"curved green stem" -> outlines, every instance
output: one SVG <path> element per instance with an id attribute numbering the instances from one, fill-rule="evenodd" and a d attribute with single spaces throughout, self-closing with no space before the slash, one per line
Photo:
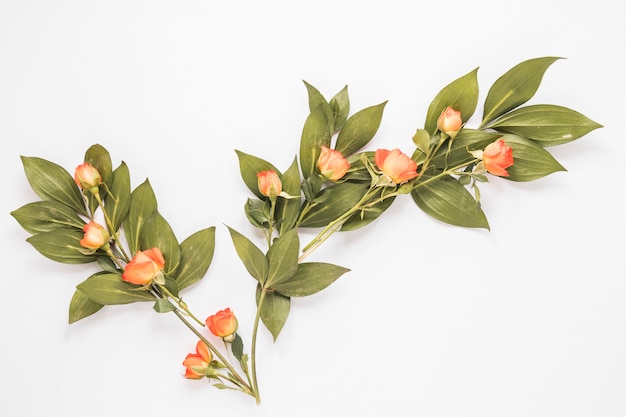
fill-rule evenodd
<path id="1" fill-rule="evenodd" d="M 162 292 L 167 297 L 174 299 L 178 306 L 190 317 L 200 325 L 204 327 L 206 325 L 196 317 L 189 309 L 186 303 L 180 298 L 175 296 L 163 285 L 157 284 L 160 292 Z"/>
<path id="2" fill-rule="evenodd" d="M 260 319 L 260 314 L 265 298 L 267 292 L 266 289 L 262 289 L 257 306 L 257 311 L 255 317 L 253 328 L 252 340 L 251 345 L 251 365 L 252 379 L 253 389 L 257 403 L 260 404 L 260 394 L 258 386 L 257 374 L 256 367 L 256 344 L 259 325 Z"/>
<path id="3" fill-rule="evenodd" d="M 107 227 L 110 233 L 114 240 L 117 244 L 117 246 L 120 250 L 126 262 L 129 262 L 131 258 L 127 254 L 120 240 L 116 230 L 114 228 L 110 218 L 107 213 L 101 198 L 98 193 L 93 193 L 93 194 L 101 209 L 104 216 Z"/>

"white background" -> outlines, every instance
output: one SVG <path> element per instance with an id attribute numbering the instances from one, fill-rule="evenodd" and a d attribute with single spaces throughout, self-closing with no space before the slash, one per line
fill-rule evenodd
<path id="1" fill-rule="evenodd" d="M 270 2 L 150 1 L 0 1 L 0 143 L 2 263 L 0 314 L 0 414 L 9 417 L 45 415 L 94 416 L 236 415 L 241 416 L 381 416 L 395 410 L 406 416 L 574 416 L 617 417 L 626 415 L 626 276 L 624 264 L 624 113 L 625 75 L 624 12 L 618 0 L 509 2 L 452 0 L 441 2 L 352 1 Z M 413 150 L 411 136 L 423 124 L 428 104 L 442 87 L 477 67 L 482 101 L 493 81 L 518 62 L 541 56 L 565 56 L 550 67 L 532 104 L 547 103 L 571 107 L 605 126 L 573 143 L 549 149 L 568 170 L 528 184 L 494 178 L 480 190 L 492 231 L 459 229 L 436 222 L 418 210 L 409 198 L 398 200 L 385 216 L 363 230 L 333 236 L 310 260 L 338 263 L 353 270 L 323 292 L 293 302 L 290 318 L 275 344 L 264 328 L 259 334 L 258 353 L 262 406 L 242 394 L 212 389 L 206 381 L 184 380 L 182 361 L 197 339 L 171 315 L 157 315 L 148 304 L 108 307 L 77 324 L 67 325 L 68 304 L 75 286 L 94 271 L 96 267 L 58 264 L 41 256 L 24 240 L 29 236 L 8 213 L 36 199 L 25 178 L 19 155 L 43 157 L 73 171 L 90 145 L 100 143 L 110 151 L 116 167 L 123 159 L 130 167 L 133 188 L 149 177 L 163 214 L 181 240 L 205 226 L 217 226 L 217 250 L 206 279 L 183 294 L 193 311 L 203 318 L 229 305 L 238 316 L 247 351 L 250 345 L 255 283 L 239 263 L 224 224 L 263 242 L 244 217 L 242 206 L 250 194 L 240 179 L 235 149 L 259 156 L 286 170 L 296 154 L 302 126 L 308 112 L 305 79 L 329 98 L 348 84 L 353 111 L 388 100 L 381 128 L 370 146 Z M 481 108 L 467 126 L 477 127 Z"/>

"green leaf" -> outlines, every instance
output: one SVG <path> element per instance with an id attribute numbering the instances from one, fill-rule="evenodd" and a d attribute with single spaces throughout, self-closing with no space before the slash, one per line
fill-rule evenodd
<path id="1" fill-rule="evenodd" d="M 472 71 L 449 84 L 438 93 L 429 106 L 425 123 L 424 128 L 430 135 L 434 135 L 437 131 L 437 122 L 441 114 L 447 107 L 451 107 L 461 113 L 461 117 L 464 123 L 472 116 L 476 108 L 478 97 L 478 88 L 477 75 L 478 67 Z"/>
<path id="2" fill-rule="evenodd" d="M 153 307 L 154 310 L 158 313 L 165 313 L 169 312 L 174 311 L 177 309 L 169 300 L 165 299 L 157 299 Z"/>
<path id="3" fill-rule="evenodd" d="M 141 250 L 146 250 L 155 247 L 159 248 L 164 257 L 165 263 L 164 271 L 166 275 L 174 274 L 180 263 L 181 256 L 179 243 L 170 225 L 157 210 L 153 214 L 144 224 L 142 230 L 140 237 L 140 246 Z"/>
<path id="4" fill-rule="evenodd" d="M 300 149 L 300 158 L 301 170 L 304 178 L 309 178 L 315 172 L 316 166 L 321 150 L 321 146 L 325 146 L 330 147 L 331 139 L 331 130 L 324 106 L 321 105 L 311 111 L 305 122 L 301 136 Z"/>
<path id="5" fill-rule="evenodd" d="M 501 133 L 469 129 L 462 129 L 452 143 L 449 152 L 447 146 L 442 147 L 430 163 L 431 168 L 435 167 L 439 170 L 444 170 L 448 167 L 458 166 L 473 161 L 475 158 L 468 150 L 482 150 L 488 145 L 500 137 Z"/>
<path id="6" fill-rule="evenodd" d="M 246 216 L 252 225 L 258 228 L 263 228 L 269 223 L 270 219 L 270 203 L 269 199 L 265 200 L 261 200 L 254 198 L 248 198 L 244 206 L 244 212 Z"/>
<path id="7" fill-rule="evenodd" d="M 539 142 L 543 147 L 567 143 L 583 136 L 595 129 L 603 127 L 582 114 L 568 108 L 554 105 L 533 105 L 511 111 L 488 125 L 489 128 L 521 136 Z"/>
<path id="8" fill-rule="evenodd" d="M 321 106 L 324 112 L 326 119 L 331 124 L 334 118 L 333 114 L 333 110 L 329 103 L 316 87 L 303 80 L 303 84 L 304 83 L 307 90 L 309 107 L 309 111 L 312 112 L 317 108 Z"/>
<path id="9" fill-rule="evenodd" d="M 271 287 L 285 281 L 289 280 L 296 272 L 298 265 L 298 259 L 300 247 L 297 229 L 291 229 L 284 234 L 274 240 L 268 251 L 267 256 L 269 269 L 268 270 L 268 278 L 264 285 L 266 287 Z"/>
<path id="10" fill-rule="evenodd" d="M 73 209 L 60 202 L 54 201 L 40 201 L 29 203 L 10 213 L 23 228 L 29 233 L 34 234 L 51 231 L 63 228 L 73 228 L 81 230 L 84 227 L 85 223 L 76 213 Z"/>
<path id="11" fill-rule="evenodd" d="M 52 231 L 40 233 L 32 236 L 26 239 L 37 250 L 46 257 L 55 261 L 68 264 L 80 264 L 92 262 L 96 260 L 96 255 L 86 255 L 81 252 L 85 250 L 79 243 L 84 234 L 81 230 L 73 229 L 58 229 Z"/>
<path id="12" fill-rule="evenodd" d="M 557 57 L 544 57 L 527 60 L 516 65 L 495 81 L 489 91 L 484 104 L 482 125 L 485 125 L 496 118 L 528 101 L 534 96 L 540 85 L 543 77 L 548 67 L 561 58 Z"/>
<path id="13" fill-rule="evenodd" d="M 118 168 L 112 173 L 112 179 L 110 187 L 110 195 L 107 193 L 104 198 L 104 204 L 113 226 L 116 231 L 120 228 L 123 220 L 129 212 L 131 198 L 130 183 L 130 174 L 127 165 L 122 162 Z"/>
<path id="14" fill-rule="evenodd" d="M 449 176 L 445 176 L 431 182 L 425 183 L 411 192 L 414 201 L 421 210 L 436 219 L 449 224 L 463 227 L 474 228 L 481 228 L 490 229 L 487 220 L 479 204 L 468 191 L 465 187 L 460 184 L 457 180 Z"/>
<path id="15" fill-rule="evenodd" d="M 365 194 L 369 188 L 368 184 L 360 183 L 352 183 L 346 182 L 333 185 L 321 191 L 315 200 L 311 208 L 306 214 L 300 224 L 301 227 L 324 227 L 354 207 Z"/>
<path id="16" fill-rule="evenodd" d="M 387 101 L 380 104 L 366 108 L 356 113 L 348 118 L 338 135 L 335 149 L 340 152 L 345 156 L 350 155 L 354 153 L 369 143 L 379 129 L 381 122 L 385 105 Z"/>
<path id="17" fill-rule="evenodd" d="M 88 298 L 97 303 L 104 305 L 110 305 L 127 304 L 135 302 L 150 301 L 155 301 L 155 297 L 147 291 L 123 281 L 121 274 L 105 273 L 93 275 L 78 285 L 77 289 L 85 294 Z"/>
<path id="18" fill-rule="evenodd" d="M 139 249 L 140 236 L 145 223 L 157 209 L 157 203 L 155 195 L 149 181 L 147 180 L 136 188 L 131 195 L 130 204 L 127 217 L 124 218 L 123 225 L 126 238 L 131 254 L 136 253 Z"/>
<path id="19" fill-rule="evenodd" d="M 107 194 L 106 187 L 110 188 L 112 179 L 112 164 L 109 152 L 105 148 L 97 144 L 91 146 L 85 153 L 84 161 L 90 163 L 93 167 L 97 169 L 102 179 L 102 181 L 106 186 L 99 187 L 99 194 L 101 199 L 104 199 Z M 90 192 L 86 195 L 90 209 L 93 214 L 98 206 L 98 202 Z"/>
<path id="20" fill-rule="evenodd" d="M 304 263 L 299 264 L 295 275 L 288 280 L 273 286 L 274 290 L 288 297 L 302 297 L 314 294 L 326 288 L 335 281 L 342 275 L 350 270 L 333 264 L 316 262 Z"/>
<path id="21" fill-rule="evenodd" d="M 380 202 L 364 210 L 355 213 L 341 226 L 341 231 L 353 231 L 369 224 L 375 220 L 390 207 L 395 199 L 395 196 L 390 198 L 387 198 Z"/>
<path id="22" fill-rule="evenodd" d="M 233 229 L 228 227 L 234 246 L 239 257 L 247 270 L 258 282 L 262 284 L 266 281 L 268 274 L 268 262 L 266 257 L 263 252 L 246 237 Z"/>
<path id="23" fill-rule="evenodd" d="M 238 335 L 240 334 L 235 333 L 235 337 L 231 344 L 231 350 L 233 354 L 238 361 L 241 363 L 244 355 L 243 352 L 243 343 L 242 338 Z"/>
<path id="24" fill-rule="evenodd" d="M 276 203 L 276 218 L 279 222 L 278 227 L 279 235 L 284 233 L 289 229 L 293 228 L 299 215 L 301 200 L 300 198 L 279 198 Z M 301 182 L 298 164 L 294 157 L 292 165 L 286 170 L 281 179 L 284 192 L 291 196 L 300 196 L 300 186 Z"/>
<path id="25" fill-rule="evenodd" d="M 241 177 L 246 185 L 250 190 L 253 193 L 260 199 L 265 199 L 266 197 L 261 194 L 258 188 L 258 181 L 257 174 L 264 171 L 273 170 L 280 176 L 281 175 L 277 168 L 270 163 L 262 159 L 237 150 L 236 151 L 239 161 Z"/>
<path id="26" fill-rule="evenodd" d="M 276 341 L 288 318 L 291 303 L 290 298 L 279 293 L 266 291 L 265 296 L 260 311 L 260 316 L 262 321 L 273 337 L 274 341 Z M 260 285 L 257 285 L 257 304 L 259 302 L 262 289 L 261 289 Z"/>
<path id="27" fill-rule="evenodd" d="M 73 178 L 65 169 L 58 165 L 49 161 L 35 157 L 27 157 L 23 156 L 21 157 L 27 179 L 33 190 L 38 196 L 44 200 L 50 200 L 57 201 L 66 205 L 81 214 L 87 216 L 85 204 L 80 190 Z"/>
<path id="28" fill-rule="evenodd" d="M 95 302 L 87 297 L 85 293 L 81 292 L 80 290 L 76 290 L 70 302 L 69 313 L 69 325 L 96 313 L 103 307 L 103 305 Z"/>
<path id="29" fill-rule="evenodd" d="M 179 291 L 201 280 L 206 273 L 212 261 L 215 247 L 215 226 L 198 231 L 187 238 L 180 244 L 181 262 L 175 278 Z"/>
<path id="30" fill-rule="evenodd" d="M 514 162 L 513 166 L 506 169 L 510 176 L 506 179 L 519 182 L 525 182 L 535 180 L 543 177 L 555 172 L 566 170 L 549 152 L 539 145 L 527 139 L 513 135 L 506 135 L 502 137 L 507 145 L 512 148 Z"/>
<path id="31" fill-rule="evenodd" d="M 347 85 L 340 91 L 330 100 L 329 104 L 332 111 L 333 117 L 333 126 L 332 131 L 335 132 L 341 129 L 346 121 L 347 120 L 350 108 L 350 103 L 348 93 L 348 89 Z"/>

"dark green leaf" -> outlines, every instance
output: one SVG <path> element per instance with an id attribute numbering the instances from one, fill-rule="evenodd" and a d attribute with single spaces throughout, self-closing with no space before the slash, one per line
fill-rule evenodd
<path id="1" fill-rule="evenodd" d="M 268 262 L 263 252 L 246 237 L 233 229 L 228 227 L 234 246 L 239 257 L 247 270 L 258 282 L 263 283 L 266 281 L 268 274 Z"/>
<path id="2" fill-rule="evenodd" d="M 348 88 L 346 85 L 342 90 L 335 95 L 330 101 L 329 104 L 333 114 L 333 126 L 332 131 L 335 132 L 341 129 L 346 121 L 347 120 L 350 108 L 350 103 L 348 93 Z"/>
<path id="3" fill-rule="evenodd" d="M 534 96 L 540 85 L 543 77 L 548 67 L 561 58 L 557 57 L 544 57 L 527 60 L 516 65 L 495 81 L 489 91 L 484 104 L 484 113 L 482 123 L 483 126 L 496 118 L 528 101 Z"/>
<path id="4" fill-rule="evenodd" d="M 266 292 L 263 303 L 260 310 L 260 316 L 262 321 L 273 337 L 274 341 L 276 341 L 288 318 L 290 310 L 290 298 L 276 292 Z M 259 301 L 261 293 L 260 285 L 257 285 L 257 304 Z"/>
<path id="5" fill-rule="evenodd" d="M 103 307 L 103 305 L 95 302 L 87 297 L 82 291 L 76 290 L 70 302 L 69 313 L 69 325 L 96 313 Z"/>
<path id="6" fill-rule="evenodd" d="M 257 174 L 264 171 L 273 170 L 280 176 L 280 172 L 270 163 L 262 159 L 237 150 L 236 151 L 239 161 L 241 175 L 244 182 L 249 189 L 260 199 L 265 199 L 266 197 L 261 194 L 258 187 L 258 181 Z"/>
<path id="7" fill-rule="evenodd" d="M 236 333 L 234 339 L 231 344 L 231 350 L 233 354 L 238 361 L 241 362 L 243 358 L 243 342 L 241 337 Z"/>
<path id="8" fill-rule="evenodd" d="M 354 207 L 369 189 L 369 184 L 355 183 L 350 183 L 349 182 L 336 184 L 327 188 L 320 192 L 311 208 L 303 217 L 300 226 L 305 227 L 324 227 Z"/>
<path id="9" fill-rule="evenodd" d="M 384 108 L 387 102 L 386 101 L 378 105 L 369 107 L 362 110 L 349 117 L 338 135 L 335 149 L 340 152 L 345 156 L 351 155 L 369 143 L 379 129 L 383 114 Z"/>
<path id="10" fill-rule="evenodd" d="M 458 226 L 472 228 L 483 228 L 490 229 L 487 220 L 479 204 L 463 185 L 450 176 L 444 176 L 433 181 L 426 183 L 413 190 L 411 194 L 417 206 L 426 213 L 436 219 L 446 223 Z"/>
<path id="11" fill-rule="evenodd" d="M 164 257 L 165 263 L 164 271 L 166 275 L 174 274 L 180 263 L 181 256 L 179 243 L 170 225 L 157 210 L 153 214 L 144 224 L 142 230 L 140 237 L 140 246 L 141 250 L 147 250 L 155 247 L 159 248 Z"/>
<path id="12" fill-rule="evenodd" d="M 325 117 L 329 124 L 331 124 L 334 118 L 333 114 L 333 110 L 329 103 L 319 91 L 319 90 L 307 82 L 303 80 L 308 93 L 309 111 L 312 112 L 319 107 L 323 109 Z"/>
<path id="13" fill-rule="evenodd" d="M 102 146 L 98 144 L 94 144 L 85 153 L 84 161 L 89 163 L 98 170 L 103 182 L 109 186 L 111 185 L 112 177 L 112 161 L 109 152 Z"/>
<path id="14" fill-rule="evenodd" d="M 316 166 L 321 150 L 321 146 L 325 146 L 330 147 L 331 137 L 331 129 L 324 106 L 321 105 L 311 111 L 305 122 L 301 136 L 300 151 L 300 161 L 302 173 L 304 178 L 309 178 L 315 172 Z"/>
<path id="15" fill-rule="evenodd" d="M 68 264 L 80 264 L 92 262 L 96 260 L 96 256 L 83 254 L 84 249 L 79 243 L 84 234 L 81 230 L 75 229 L 59 229 L 48 232 L 45 232 L 34 235 L 26 240 L 31 244 L 44 256 L 55 261 Z"/>
<path id="16" fill-rule="evenodd" d="M 541 146 L 527 139 L 513 135 L 506 135 L 501 138 L 504 139 L 506 144 L 512 148 L 514 161 L 514 165 L 508 168 L 509 177 L 505 178 L 515 181 L 522 182 L 532 181 L 558 171 L 567 171 L 554 157 Z"/>
<path id="17" fill-rule="evenodd" d="M 182 242 L 180 246 L 181 259 L 180 266 L 176 274 L 176 281 L 179 291 L 201 280 L 206 273 L 212 261 L 215 247 L 215 227 L 211 227 L 199 231 L 191 235 Z"/>
<path id="18" fill-rule="evenodd" d="M 298 217 L 301 203 L 301 198 L 279 198 L 276 203 L 276 218 L 278 222 L 279 235 L 284 233 L 289 229 L 293 228 Z M 296 160 L 294 159 L 292 165 L 286 170 L 281 179 L 284 192 L 291 196 L 300 196 L 300 171 Z"/>
<path id="19" fill-rule="evenodd" d="M 58 165 L 49 161 L 35 157 L 27 157 L 23 156 L 21 157 L 27 179 L 33 190 L 38 196 L 44 200 L 50 200 L 57 201 L 66 205 L 73 209 L 73 210 L 86 216 L 87 213 L 84 201 L 80 190 L 73 178 L 65 169 Z"/>
<path id="20" fill-rule="evenodd" d="M 115 230 L 117 231 L 128 213 L 131 199 L 130 182 L 130 174 L 127 165 L 122 162 L 118 168 L 112 173 L 112 179 L 110 187 L 110 195 L 107 193 L 104 198 L 104 203 L 108 215 Z"/>
<path id="21" fill-rule="evenodd" d="M 289 280 L 296 272 L 298 265 L 298 258 L 300 249 L 297 229 L 291 229 L 275 240 L 269 249 L 267 255 L 269 269 L 268 270 L 268 278 L 265 283 L 265 287 L 271 287 L 285 281 Z"/>
<path id="22" fill-rule="evenodd" d="M 325 263 L 313 262 L 311 263 L 303 263 L 299 264 L 295 275 L 288 280 L 273 286 L 274 290 L 288 297 L 302 297 L 314 294 L 326 288 L 341 276 L 350 270 L 336 265 Z"/>
<path id="23" fill-rule="evenodd" d="M 544 147 L 567 143 L 583 136 L 595 129 L 603 127 L 582 114 L 568 108 L 554 105 L 535 105 L 519 108 L 508 113 L 486 126 L 496 130 L 510 133 L 536 141 Z"/>
<path id="24" fill-rule="evenodd" d="M 104 274 L 95 274 L 90 277 L 77 286 L 77 289 L 82 292 L 90 299 L 99 304 L 108 305 L 126 304 L 143 301 L 155 301 L 155 297 L 147 291 L 123 281 L 121 274 L 106 273 Z"/>
<path id="25" fill-rule="evenodd" d="M 356 212 L 342 225 L 341 230 L 344 231 L 350 231 L 358 229 L 365 226 L 378 218 L 383 212 L 389 208 L 395 199 L 395 197 L 387 198 L 380 202 L 366 209 Z"/>
<path id="26" fill-rule="evenodd" d="M 151 186 L 148 180 L 135 188 L 131 195 L 130 205 L 127 218 L 126 216 L 123 221 L 125 235 L 131 254 L 136 253 L 139 248 L 140 237 L 145 223 L 157 209 L 157 203 L 155 195 Z"/>
<path id="27" fill-rule="evenodd" d="M 265 200 L 261 200 L 254 198 L 249 198 L 246 202 L 244 208 L 244 212 L 250 223 L 256 227 L 260 228 L 264 228 L 269 223 L 270 219 L 270 203 L 269 199 Z"/>
<path id="28" fill-rule="evenodd" d="M 84 227 L 85 223 L 76 213 L 73 209 L 57 201 L 40 201 L 29 203 L 10 213 L 24 229 L 29 233 L 34 234 L 56 230 L 62 228 L 73 228 L 81 230 Z"/>
<path id="29" fill-rule="evenodd" d="M 154 310 L 158 313 L 165 313 L 169 312 L 174 311 L 177 309 L 169 300 L 159 298 L 161 299 L 157 299 L 153 307 Z"/>

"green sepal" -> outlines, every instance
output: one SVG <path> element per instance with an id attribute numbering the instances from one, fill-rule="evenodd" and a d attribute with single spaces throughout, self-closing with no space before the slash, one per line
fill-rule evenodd
<path id="1" fill-rule="evenodd" d="M 82 230 L 86 223 L 77 215 L 75 210 L 62 203 L 55 201 L 49 200 L 47 201 L 40 201 L 29 203 L 10 213 L 13 216 L 23 229 L 32 234 L 47 232 L 63 228 L 73 228 Z"/>
<path id="2" fill-rule="evenodd" d="M 308 178 L 313 175 L 316 169 L 316 165 L 321 151 L 321 146 L 325 146 L 330 147 L 331 141 L 331 128 L 327 119 L 326 110 L 327 106 L 320 105 L 312 110 L 305 122 L 302 132 L 300 146 L 300 161 L 303 178 Z"/>
<path id="3" fill-rule="evenodd" d="M 297 229 L 291 229 L 274 240 L 268 251 L 266 256 L 268 261 L 268 277 L 263 286 L 267 288 L 272 287 L 280 283 L 288 280 L 295 274 L 298 267 L 298 259 L 300 248 L 299 239 Z"/>
<path id="4" fill-rule="evenodd" d="M 272 289 L 287 297 L 302 297 L 314 294 L 326 288 L 338 279 L 342 275 L 350 270 L 333 264 L 316 262 L 310 262 L 308 263 L 300 263 L 295 274 L 288 280 L 273 286 Z"/>
<path id="5" fill-rule="evenodd" d="M 356 205 L 369 189 L 369 185 L 362 183 L 354 183 L 347 182 L 335 184 L 321 191 L 311 205 L 311 207 L 304 216 L 299 226 L 304 227 L 323 227 L 327 225 L 338 218 Z"/>
<path id="6" fill-rule="evenodd" d="M 72 176 L 63 168 L 56 164 L 41 158 L 21 156 L 21 158 L 27 179 L 33 190 L 42 200 L 53 200 L 64 204 L 79 213 L 88 216 L 84 201 L 79 188 L 76 184 Z"/>
<path id="7" fill-rule="evenodd" d="M 273 340 L 276 341 L 289 316 L 291 302 L 290 298 L 277 292 L 266 291 L 263 303 L 260 310 L 260 316 L 263 323 L 273 336 Z M 257 306 L 260 299 L 262 290 L 260 284 L 257 285 L 256 296 Z"/>
<path id="8" fill-rule="evenodd" d="M 140 237 L 140 249 L 145 250 L 157 247 L 161 252 L 165 260 L 164 273 L 167 275 L 174 275 L 180 263 L 181 256 L 180 251 L 180 246 L 176 237 L 170 225 L 157 210 L 144 223 Z"/>
<path id="9" fill-rule="evenodd" d="M 538 89 L 540 85 L 546 70 L 556 61 L 563 58 L 555 57 L 542 57 L 524 61 L 516 65 L 495 81 L 489 91 L 485 100 L 483 111 L 483 119 L 481 125 L 483 126 L 509 111 L 523 104 L 532 98 Z"/>
<path id="10" fill-rule="evenodd" d="M 46 257 L 55 261 L 68 264 L 80 264 L 92 262 L 96 260 L 96 256 L 91 254 L 89 255 L 84 254 L 85 249 L 79 243 L 85 234 L 81 230 L 75 229 L 67 229 L 63 228 L 34 235 L 26 239 L 37 250 Z"/>
<path id="11" fill-rule="evenodd" d="M 209 227 L 193 234 L 184 240 L 180 245 L 180 265 L 174 277 L 179 291 L 199 281 L 203 278 L 211 264 L 213 258 L 215 247 L 215 227 Z"/>
<path id="12" fill-rule="evenodd" d="M 235 249 L 240 259 L 251 276 L 255 278 L 261 284 L 265 283 L 268 275 L 268 261 L 264 253 L 251 241 L 246 237 L 230 227 L 228 227 Z"/>
<path id="13" fill-rule="evenodd" d="M 255 156 L 250 155 L 240 151 L 236 150 L 239 162 L 240 172 L 242 179 L 251 192 L 261 199 L 266 199 L 266 197 L 261 194 L 258 187 L 258 179 L 257 174 L 264 171 L 273 170 L 281 177 L 281 173 L 277 168 L 269 162 Z"/>
<path id="14" fill-rule="evenodd" d="M 486 128 L 490 128 L 500 131 L 510 133 L 536 141 L 543 147 L 563 144 L 575 140 L 602 126 L 580 113 L 565 107 L 554 105 L 534 105 L 516 109 L 506 114 L 489 124 Z"/>
<path id="15" fill-rule="evenodd" d="M 350 155 L 354 153 L 369 143 L 379 129 L 381 122 L 385 105 L 387 101 L 380 104 L 366 108 L 349 117 L 342 128 L 337 137 L 335 149 L 340 152 L 345 156 Z"/>
<path id="16" fill-rule="evenodd" d="M 146 181 L 135 188 L 131 195 L 128 214 L 123 221 L 124 232 L 131 255 L 137 252 L 139 248 L 140 237 L 144 226 L 146 222 L 153 214 L 157 209 L 157 201 L 153 190 L 147 178 Z"/>
<path id="17" fill-rule="evenodd" d="M 441 114 L 447 107 L 451 107 L 461 113 L 461 117 L 464 124 L 472 116 L 475 111 L 477 104 L 479 91 L 477 77 L 478 67 L 472 71 L 450 83 L 437 94 L 429 106 L 425 123 L 424 128 L 430 135 L 434 135 L 438 131 L 437 122 Z"/>
<path id="18" fill-rule="evenodd" d="M 113 227 L 116 232 L 119 229 L 123 220 L 129 212 L 131 198 L 130 175 L 129 170 L 126 164 L 123 161 L 118 168 L 113 171 L 112 176 L 111 184 L 109 188 L 110 194 L 106 193 L 104 197 L 104 204 Z"/>
<path id="19" fill-rule="evenodd" d="M 514 163 L 511 167 L 507 168 L 509 175 L 506 179 L 519 182 L 527 182 L 541 178 L 555 172 L 566 170 L 552 155 L 541 146 L 525 138 L 514 135 L 505 135 L 501 137 L 504 139 L 506 145 L 512 148 Z"/>
<path id="20" fill-rule="evenodd" d="M 301 203 L 301 198 L 278 198 L 276 202 L 276 219 L 278 223 L 278 232 L 282 235 L 288 230 L 294 227 L 299 214 Z M 281 179 L 284 192 L 290 196 L 300 196 L 301 189 L 300 188 L 301 181 L 299 169 L 296 158 L 290 167 L 283 173 Z"/>
<path id="21" fill-rule="evenodd" d="M 177 309 L 169 300 L 160 298 L 155 301 L 153 308 L 157 313 L 165 313 L 169 312 L 174 311 Z"/>
<path id="22" fill-rule="evenodd" d="M 452 225 L 471 228 L 482 228 L 489 229 L 488 221 L 479 204 L 464 186 L 460 184 L 457 180 L 449 176 L 443 176 L 418 187 L 411 192 L 411 196 L 419 208 L 427 214 L 438 220 Z"/>
<path id="23" fill-rule="evenodd" d="M 135 302 L 150 301 L 155 301 L 155 296 L 149 292 L 138 287 L 123 281 L 121 274 L 107 273 L 100 273 L 91 276 L 77 286 L 77 289 L 85 294 L 88 298 L 97 303 L 104 305 L 110 305 L 127 304 Z"/>
<path id="24" fill-rule="evenodd" d="M 88 298 L 86 294 L 79 290 L 76 290 L 74 293 L 70 302 L 69 311 L 69 316 L 68 320 L 69 324 L 74 323 L 82 319 L 92 315 L 99 311 L 104 305 L 97 303 L 89 298 Z"/>
<path id="25" fill-rule="evenodd" d="M 341 227 L 341 231 L 353 231 L 369 224 L 375 220 L 387 210 L 392 204 L 396 197 L 391 197 L 383 200 L 366 209 L 354 213 Z"/>

